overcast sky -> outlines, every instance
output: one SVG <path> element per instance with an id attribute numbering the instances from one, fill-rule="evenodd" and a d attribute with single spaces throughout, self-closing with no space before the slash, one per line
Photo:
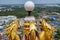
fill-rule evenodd
<path id="1" fill-rule="evenodd" d="M 60 0 L 30 0 L 32 1 L 36 4 L 60 4 Z M 0 0 L 0 4 L 23 4 L 27 1 L 29 0 Z"/>

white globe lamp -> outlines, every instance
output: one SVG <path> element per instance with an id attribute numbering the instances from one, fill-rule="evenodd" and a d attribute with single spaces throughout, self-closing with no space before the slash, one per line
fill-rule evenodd
<path id="1" fill-rule="evenodd" d="M 33 11 L 35 6 L 33 2 L 31 1 L 27 1 L 24 5 L 25 10 L 28 12 L 28 16 L 30 16 L 31 12 L 32 11 Z"/>

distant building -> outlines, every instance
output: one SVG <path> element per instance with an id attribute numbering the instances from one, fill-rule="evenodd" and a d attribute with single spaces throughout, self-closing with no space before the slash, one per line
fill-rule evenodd
<path id="1" fill-rule="evenodd" d="M 0 16 L 0 25 L 6 26 L 8 24 L 13 20 L 17 18 L 16 16 Z"/>
<path id="2" fill-rule="evenodd" d="M 56 21 L 52 21 L 54 22 L 51 22 L 51 24 L 58 25 L 60 25 L 60 22 Z"/>

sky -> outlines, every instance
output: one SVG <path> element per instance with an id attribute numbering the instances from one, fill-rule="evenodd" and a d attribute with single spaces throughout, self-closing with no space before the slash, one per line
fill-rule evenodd
<path id="1" fill-rule="evenodd" d="M 30 0 L 32 1 L 36 4 L 60 4 L 60 0 Z M 28 0 L 0 0 L 0 4 L 23 4 L 27 1 L 30 1 Z"/>

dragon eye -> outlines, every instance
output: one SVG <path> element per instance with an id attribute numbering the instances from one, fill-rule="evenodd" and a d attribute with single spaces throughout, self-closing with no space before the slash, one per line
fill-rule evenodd
<path id="1" fill-rule="evenodd" d="M 40 23 L 42 23 L 41 21 Z"/>

